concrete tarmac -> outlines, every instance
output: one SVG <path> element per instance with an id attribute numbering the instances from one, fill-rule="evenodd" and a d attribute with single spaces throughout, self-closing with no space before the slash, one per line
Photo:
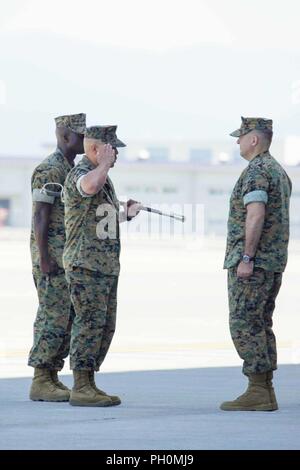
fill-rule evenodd
<path id="1" fill-rule="evenodd" d="M 290 246 L 290 258 L 278 299 L 274 319 L 274 330 L 277 336 L 279 369 L 275 376 L 275 384 L 280 410 L 272 413 L 231 413 L 219 411 L 219 405 L 222 401 L 235 398 L 245 390 L 246 381 L 241 372 L 241 362 L 233 347 L 228 328 L 228 311 L 226 287 L 226 272 L 222 270 L 225 240 L 217 238 L 201 240 L 192 239 L 150 240 L 143 238 L 124 240 L 122 250 L 117 329 L 112 345 L 97 380 L 100 387 L 108 392 L 121 395 L 122 406 L 103 409 L 71 407 L 68 403 L 53 403 L 31 402 L 28 397 L 32 371 L 26 364 L 32 341 L 32 329 L 37 307 L 36 293 L 32 282 L 28 242 L 29 231 L 2 229 L 0 233 L 0 303 L 2 327 L 0 333 L 0 449 L 168 449 L 173 450 L 196 449 L 300 449 L 300 344 L 299 287 L 300 243 L 293 241 Z M 63 380 L 71 386 L 72 380 L 67 361 L 63 371 Z"/>
<path id="2" fill-rule="evenodd" d="M 0 437 L 1 449 L 66 450 L 103 450 L 167 450 L 266 449 L 300 449 L 300 366 L 282 365 L 276 376 L 276 388 L 280 409 L 275 412 L 226 412 L 219 410 L 219 404 L 225 399 L 234 398 L 244 390 L 246 382 L 241 376 L 239 368 L 209 368 L 111 373 L 99 374 L 98 385 L 110 393 L 118 393 L 124 402 L 119 406 L 107 408 L 87 408 L 73 407 L 66 403 L 54 403 L 32 402 L 27 397 L 30 384 L 30 378 L 0 379 L 0 410 L 1 420 Z M 63 381 L 71 387 L 71 376 L 65 376 Z"/>

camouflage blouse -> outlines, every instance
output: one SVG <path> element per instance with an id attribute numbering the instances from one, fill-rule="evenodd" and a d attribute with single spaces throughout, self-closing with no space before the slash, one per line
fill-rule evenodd
<path id="1" fill-rule="evenodd" d="M 41 193 L 42 187 L 47 183 L 58 183 L 63 186 L 66 178 L 72 166 L 58 148 L 56 151 L 41 162 L 34 170 L 31 180 L 32 198 L 33 202 L 32 215 L 32 224 L 30 241 L 30 245 L 33 269 L 39 268 L 39 252 L 36 241 L 33 224 L 33 218 L 37 201 L 50 204 L 53 206 L 51 211 L 49 228 L 48 233 L 48 248 L 49 254 L 62 269 L 62 257 L 65 240 L 64 217 L 64 206 L 59 195 L 56 197 Z M 59 186 L 52 188 L 60 192 Z"/>
<path id="2" fill-rule="evenodd" d="M 277 161 L 271 156 L 268 151 L 255 157 L 242 173 L 233 190 L 230 200 L 230 207 L 228 225 L 227 245 L 224 265 L 225 269 L 236 266 L 239 262 L 244 251 L 245 235 L 245 224 L 247 211 L 246 206 L 252 202 L 263 202 L 266 206 L 265 220 L 261 236 L 255 256 L 254 266 L 273 272 L 283 272 L 287 262 L 287 252 L 289 237 L 289 204 L 292 187 L 292 183 L 285 171 Z"/>
<path id="3" fill-rule="evenodd" d="M 80 267 L 88 270 L 100 272 L 106 275 L 118 275 L 120 270 L 120 264 L 119 260 L 120 252 L 119 219 L 119 203 L 112 182 L 108 176 L 104 186 L 97 194 L 90 196 L 84 193 L 80 185 L 80 179 L 95 168 L 85 155 L 77 166 L 70 172 L 66 180 L 64 189 L 65 211 L 66 243 L 63 258 L 64 268 L 71 271 L 73 267 Z"/>

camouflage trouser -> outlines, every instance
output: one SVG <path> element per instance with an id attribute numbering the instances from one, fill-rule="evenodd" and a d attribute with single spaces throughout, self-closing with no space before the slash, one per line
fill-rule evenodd
<path id="1" fill-rule="evenodd" d="M 112 276 L 104 275 L 100 273 L 80 268 L 73 268 L 72 272 L 67 270 L 66 275 L 75 312 L 75 318 L 72 327 L 71 335 L 70 358 L 70 367 L 74 370 L 93 370 L 98 371 L 105 358 L 112 340 L 115 331 L 116 321 L 118 276 Z"/>
<path id="2" fill-rule="evenodd" d="M 71 325 L 74 317 L 74 310 L 71 303 L 68 288 L 63 268 L 56 274 L 44 275 L 37 269 L 33 271 L 33 276 L 38 295 L 39 303 L 36 319 L 34 325 L 34 343 L 29 355 L 28 365 L 35 367 L 41 367 L 58 370 L 62 369 L 64 364 L 64 360 L 69 353 Z"/>
<path id="3" fill-rule="evenodd" d="M 281 285 L 282 277 L 282 273 L 269 272 L 259 268 L 255 268 L 252 276 L 247 280 L 238 279 L 236 274 L 237 268 L 232 268 L 228 270 L 228 287 L 230 318 L 229 322 L 231 335 L 236 349 L 240 357 L 244 360 L 243 368 L 243 372 L 246 376 L 252 373 L 261 373 L 277 369 L 277 363 L 276 340 L 272 328 L 272 316 L 275 306 L 275 301 Z"/>

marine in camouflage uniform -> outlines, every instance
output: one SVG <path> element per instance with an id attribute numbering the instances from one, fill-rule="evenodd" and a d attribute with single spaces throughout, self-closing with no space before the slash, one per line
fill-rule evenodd
<path id="1" fill-rule="evenodd" d="M 289 203 L 292 186 L 290 179 L 283 168 L 271 155 L 268 149 L 258 146 L 259 153 L 255 152 L 255 147 L 250 159 L 245 156 L 249 163 L 238 180 L 231 195 L 228 225 L 228 234 L 224 268 L 228 270 L 228 287 L 230 316 L 229 321 L 231 335 L 236 349 L 243 362 L 243 372 L 249 379 L 249 386 L 246 393 L 233 402 L 226 402 L 221 405 L 222 410 L 261 410 L 271 411 L 278 408 L 272 382 L 273 372 L 277 367 L 276 339 L 272 329 L 272 317 L 275 306 L 275 301 L 281 285 L 283 272 L 287 263 L 287 251 L 289 236 Z M 248 136 L 248 146 L 253 135 L 262 138 L 262 142 L 271 142 L 272 134 L 272 121 L 261 118 L 242 118 L 242 127 L 230 135 L 239 138 L 240 146 L 243 136 Z M 264 213 L 255 252 L 250 255 L 246 253 L 246 226 L 247 212 L 252 203 L 260 203 Z M 244 264 L 250 267 L 250 276 L 244 277 L 239 276 L 239 266 Z"/>
<path id="2" fill-rule="evenodd" d="M 70 171 L 66 179 L 64 191 L 65 199 L 65 214 L 66 242 L 63 257 L 64 266 L 72 300 L 76 314 L 72 327 L 70 353 L 70 366 L 74 374 L 74 384 L 69 403 L 76 406 L 107 406 L 121 404 L 119 397 L 108 395 L 94 385 L 94 371 L 98 371 L 107 353 L 115 331 L 117 304 L 117 290 L 120 267 L 120 234 L 119 230 L 120 206 L 111 180 L 107 174 L 114 162 L 118 147 L 126 146 L 116 136 L 116 126 L 94 126 L 87 129 L 85 137 L 85 148 L 86 154 L 76 167 Z M 97 174 L 102 182 L 88 194 L 82 187 L 84 179 Z M 108 164 L 101 167 L 105 151 Z"/>
<path id="3" fill-rule="evenodd" d="M 65 240 L 64 217 L 64 206 L 60 196 L 61 190 L 67 175 L 73 166 L 73 161 L 76 155 L 76 151 L 83 152 L 83 138 L 86 117 L 83 113 L 75 115 L 61 116 L 55 118 L 58 145 L 57 149 L 35 168 L 31 181 L 33 207 L 32 212 L 33 216 L 30 242 L 33 276 L 38 295 L 39 305 L 34 325 L 34 341 L 29 356 L 28 364 L 35 368 L 35 375 L 29 397 L 34 400 L 59 401 L 63 398 L 69 399 L 69 390 L 57 379 L 57 371 L 61 370 L 64 364 L 64 360 L 69 353 L 71 324 L 74 317 L 74 310 L 71 303 L 62 262 L 62 257 Z M 43 267 L 43 258 L 46 254 L 50 261 Z M 43 210 L 48 215 L 42 228 Z M 40 239 L 44 235 L 46 240 L 43 247 Z M 65 139 L 73 138 L 66 146 Z M 50 185 L 45 187 L 46 191 L 42 190 L 45 184 Z"/>

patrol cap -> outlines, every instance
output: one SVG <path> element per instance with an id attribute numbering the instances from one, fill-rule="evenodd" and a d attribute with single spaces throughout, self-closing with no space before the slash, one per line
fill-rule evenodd
<path id="1" fill-rule="evenodd" d="M 88 127 L 86 128 L 85 137 L 88 138 L 99 140 L 103 143 L 107 144 L 111 144 L 112 147 L 124 147 L 127 145 L 118 139 L 116 134 L 117 126 L 118 125 L 108 125 L 106 126 L 94 126 Z"/>
<path id="2" fill-rule="evenodd" d="M 56 117 L 55 120 L 56 126 L 57 128 L 61 127 L 65 127 L 69 129 L 78 134 L 84 134 L 86 129 L 86 114 L 82 113 L 78 113 L 80 114 L 65 115 Z"/>
<path id="3" fill-rule="evenodd" d="M 242 122 L 240 128 L 230 133 L 230 136 L 237 137 L 239 137 L 248 133 L 252 131 L 253 130 L 260 130 L 262 131 L 267 130 L 272 131 L 272 128 L 273 122 L 271 119 L 267 119 L 258 117 L 245 117 L 241 117 Z"/>

